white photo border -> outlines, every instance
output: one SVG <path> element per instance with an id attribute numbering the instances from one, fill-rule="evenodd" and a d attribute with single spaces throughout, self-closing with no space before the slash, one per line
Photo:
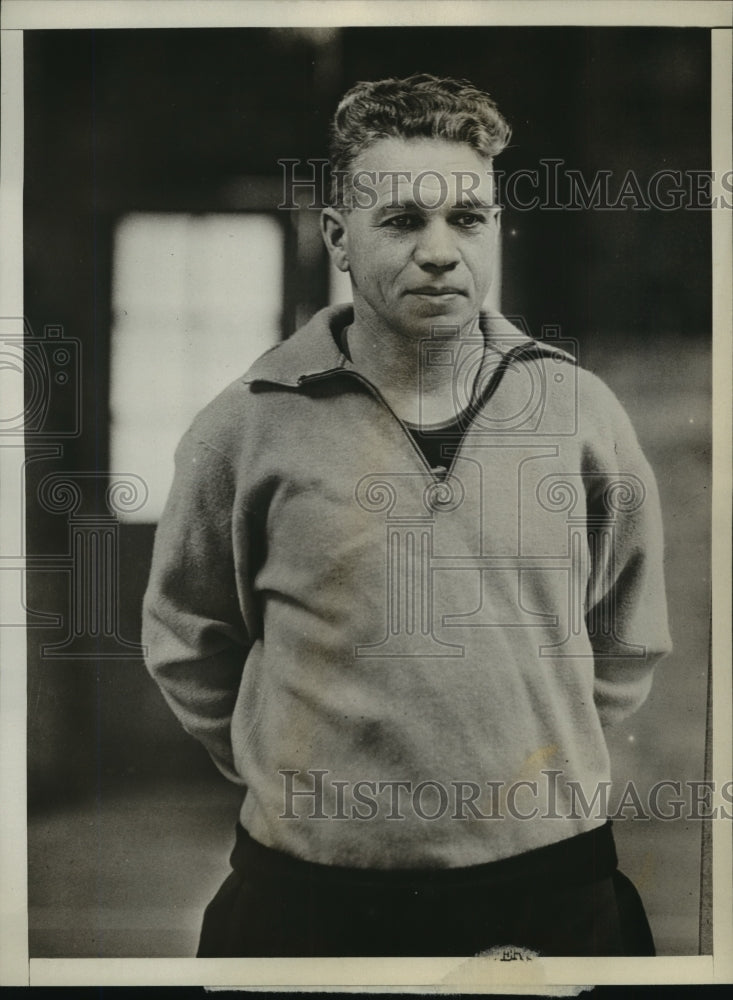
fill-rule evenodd
<path id="1" fill-rule="evenodd" d="M 27 925 L 25 766 L 25 639 L 22 629 L 0 629 L 3 668 L 0 672 L 0 835 L 0 976 L 3 985 L 199 985 L 297 989 L 493 993 L 511 986 L 533 992 L 592 984 L 729 983 L 733 978 L 732 829 L 726 820 L 713 821 L 713 955 L 693 957 L 600 959 L 550 959 L 503 965 L 491 959 L 157 959 L 29 959 Z M 44 29 L 194 27 L 412 25 L 648 25 L 710 28 L 712 50 L 712 166 L 714 178 L 731 169 L 731 3 L 725 2 L 543 2 L 432 2 L 428 0 L 386 0 L 380 4 L 307 0 L 277 2 L 169 0 L 5 0 L 2 12 L 2 131 L 0 221 L 4 251 L 0 263 L 0 317 L 22 317 L 23 32 Z M 713 383 L 714 433 L 713 568 L 713 780 L 718 788 L 730 779 L 733 720 L 731 705 L 731 377 L 732 347 L 731 248 L 733 244 L 733 212 L 713 209 L 714 338 Z M 3 541 L 22 551 L 12 533 L 24 529 L 19 497 L 3 500 Z"/>

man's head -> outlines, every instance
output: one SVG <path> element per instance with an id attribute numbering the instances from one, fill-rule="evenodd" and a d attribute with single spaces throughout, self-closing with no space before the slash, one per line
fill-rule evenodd
<path id="1" fill-rule="evenodd" d="M 498 228 L 491 160 L 508 142 L 509 129 L 489 97 L 467 83 L 421 75 L 406 79 L 357 84 L 343 99 L 336 114 L 332 134 L 332 170 L 340 181 L 337 202 L 322 213 L 323 236 L 336 268 L 350 274 L 356 321 L 379 335 L 386 333 L 414 340 L 429 336 L 436 325 L 463 328 L 475 318 L 488 293 L 493 273 Z"/>
<path id="2" fill-rule="evenodd" d="M 488 163 L 505 148 L 512 132 L 489 95 L 467 81 L 437 77 L 431 74 L 415 74 L 404 79 L 388 79 L 358 83 L 348 91 L 340 101 L 331 126 L 329 151 L 332 177 L 332 203 L 337 207 L 347 206 L 352 198 L 351 177 L 356 159 L 379 139 L 390 138 L 408 139 L 427 138 L 467 144 Z"/>

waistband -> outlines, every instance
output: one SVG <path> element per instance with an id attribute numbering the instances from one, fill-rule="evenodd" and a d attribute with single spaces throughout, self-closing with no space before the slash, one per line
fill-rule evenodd
<path id="1" fill-rule="evenodd" d="M 555 843 L 514 856 L 483 864 L 452 868 L 368 869 L 329 865 L 303 860 L 266 846 L 253 839 L 238 822 L 236 828 L 236 842 L 230 858 L 231 867 L 237 872 L 248 877 L 316 880 L 326 883 L 340 883 L 394 886 L 478 886 L 488 889 L 531 881 L 536 885 L 547 885 L 559 882 L 576 885 L 599 881 L 612 875 L 618 866 L 611 820 L 604 825 Z"/>

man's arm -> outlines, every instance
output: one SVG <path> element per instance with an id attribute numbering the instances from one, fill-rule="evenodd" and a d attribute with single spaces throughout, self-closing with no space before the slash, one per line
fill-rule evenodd
<path id="1" fill-rule="evenodd" d="M 662 517 L 656 479 L 638 443 L 633 427 L 619 402 L 606 386 L 595 380 L 595 411 L 604 418 L 597 447 L 589 450 L 586 466 L 588 527 L 591 568 L 587 591 L 586 622 L 594 651 L 595 671 L 594 699 L 603 725 L 615 724 L 637 710 L 649 694 L 655 663 L 672 649 L 668 627 L 664 578 Z"/>
<path id="2" fill-rule="evenodd" d="M 234 768 L 229 727 L 244 665 L 250 643 L 238 602 L 232 543 L 232 514 L 234 499 L 234 474 L 226 458 L 188 433 L 182 440 L 176 454 L 176 472 L 171 492 L 157 529 L 150 578 L 143 605 L 143 641 L 147 648 L 146 665 L 184 728 L 204 745 L 219 769 L 230 780 L 241 783 Z"/>

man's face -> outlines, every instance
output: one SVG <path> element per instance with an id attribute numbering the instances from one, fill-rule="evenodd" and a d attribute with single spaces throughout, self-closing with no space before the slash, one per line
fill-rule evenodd
<path id="1" fill-rule="evenodd" d="M 467 145 L 438 139 L 412 139 L 383 138 L 362 153 L 353 165 L 352 207 L 343 214 L 343 263 L 336 257 L 337 265 L 350 272 L 356 316 L 376 331 L 387 329 L 411 340 L 429 335 L 433 325 L 463 327 L 475 318 L 488 293 L 493 273 L 498 225 L 497 210 L 493 203 L 493 180 L 489 162 Z"/>

